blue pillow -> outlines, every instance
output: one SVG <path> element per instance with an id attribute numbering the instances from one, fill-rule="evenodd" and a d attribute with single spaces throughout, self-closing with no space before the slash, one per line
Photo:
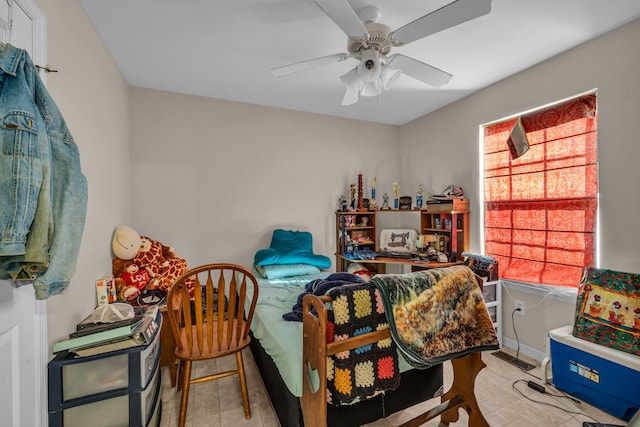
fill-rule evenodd
<path id="1" fill-rule="evenodd" d="M 258 250 L 254 257 L 254 265 L 261 266 L 276 264 L 307 264 L 315 266 L 321 269 L 328 269 L 331 265 L 331 261 L 327 256 L 313 254 L 312 247 L 312 235 L 308 232 L 278 229 L 273 232 L 270 248 Z"/>
<path id="2" fill-rule="evenodd" d="M 273 264 L 271 265 L 266 265 L 262 266 L 258 265 L 255 268 L 261 276 L 267 279 L 274 279 L 308 275 L 320 273 L 320 269 L 315 266 L 307 264 Z"/>

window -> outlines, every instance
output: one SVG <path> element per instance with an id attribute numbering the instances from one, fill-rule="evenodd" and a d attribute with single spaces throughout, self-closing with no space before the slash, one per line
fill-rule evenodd
<path id="1" fill-rule="evenodd" d="M 592 93 L 552 106 L 483 127 L 484 141 L 484 227 L 485 253 L 498 259 L 501 278 L 531 283 L 578 287 L 584 267 L 595 265 L 598 181 L 597 174 L 597 121 L 596 94 Z M 520 119 L 530 148 L 514 160 L 508 143 L 512 131 Z"/>

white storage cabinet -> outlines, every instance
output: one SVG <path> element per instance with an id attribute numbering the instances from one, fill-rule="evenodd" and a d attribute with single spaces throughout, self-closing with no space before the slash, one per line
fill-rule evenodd
<path id="1" fill-rule="evenodd" d="M 502 297 L 501 292 L 501 284 L 500 280 L 488 282 L 486 280 L 483 284 L 483 296 L 499 340 L 500 347 L 502 345 L 502 314 L 501 301 Z"/>

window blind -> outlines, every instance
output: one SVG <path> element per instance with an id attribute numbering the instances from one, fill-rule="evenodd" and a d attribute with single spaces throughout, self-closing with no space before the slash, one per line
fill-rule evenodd
<path id="1" fill-rule="evenodd" d="M 595 261 L 598 182 L 597 171 L 597 121 L 596 94 L 589 94 L 560 104 L 484 127 L 484 168 L 485 252 L 499 261 L 501 277 L 525 282 L 578 287 L 584 267 L 594 265 Z M 517 119 L 521 119 L 529 145 L 529 150 L 516 160 L 512 159 L 507 142 L 511 131 Z"/>

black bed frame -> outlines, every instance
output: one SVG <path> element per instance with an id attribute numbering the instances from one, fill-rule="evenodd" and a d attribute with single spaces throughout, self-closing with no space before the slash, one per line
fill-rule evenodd
<path id="1" fill-rule="evenodd" d="M 327 411 L 328 427 L 353 427 L 372 422 L 429 399 L 442 392 L 443 380 L 443 368 L 440 364 L 424 370 L 414 369 L 402 373 L 400 385 L 397 389 L 380 396 L 353 405 L 343 406 L 327 405 Z M 289 391 L 272 359 L 252 335 L 250 346 L 255 361 L 280 423 L 282 427 L 304 427 L 303 417 L 299 399 Z"/>

